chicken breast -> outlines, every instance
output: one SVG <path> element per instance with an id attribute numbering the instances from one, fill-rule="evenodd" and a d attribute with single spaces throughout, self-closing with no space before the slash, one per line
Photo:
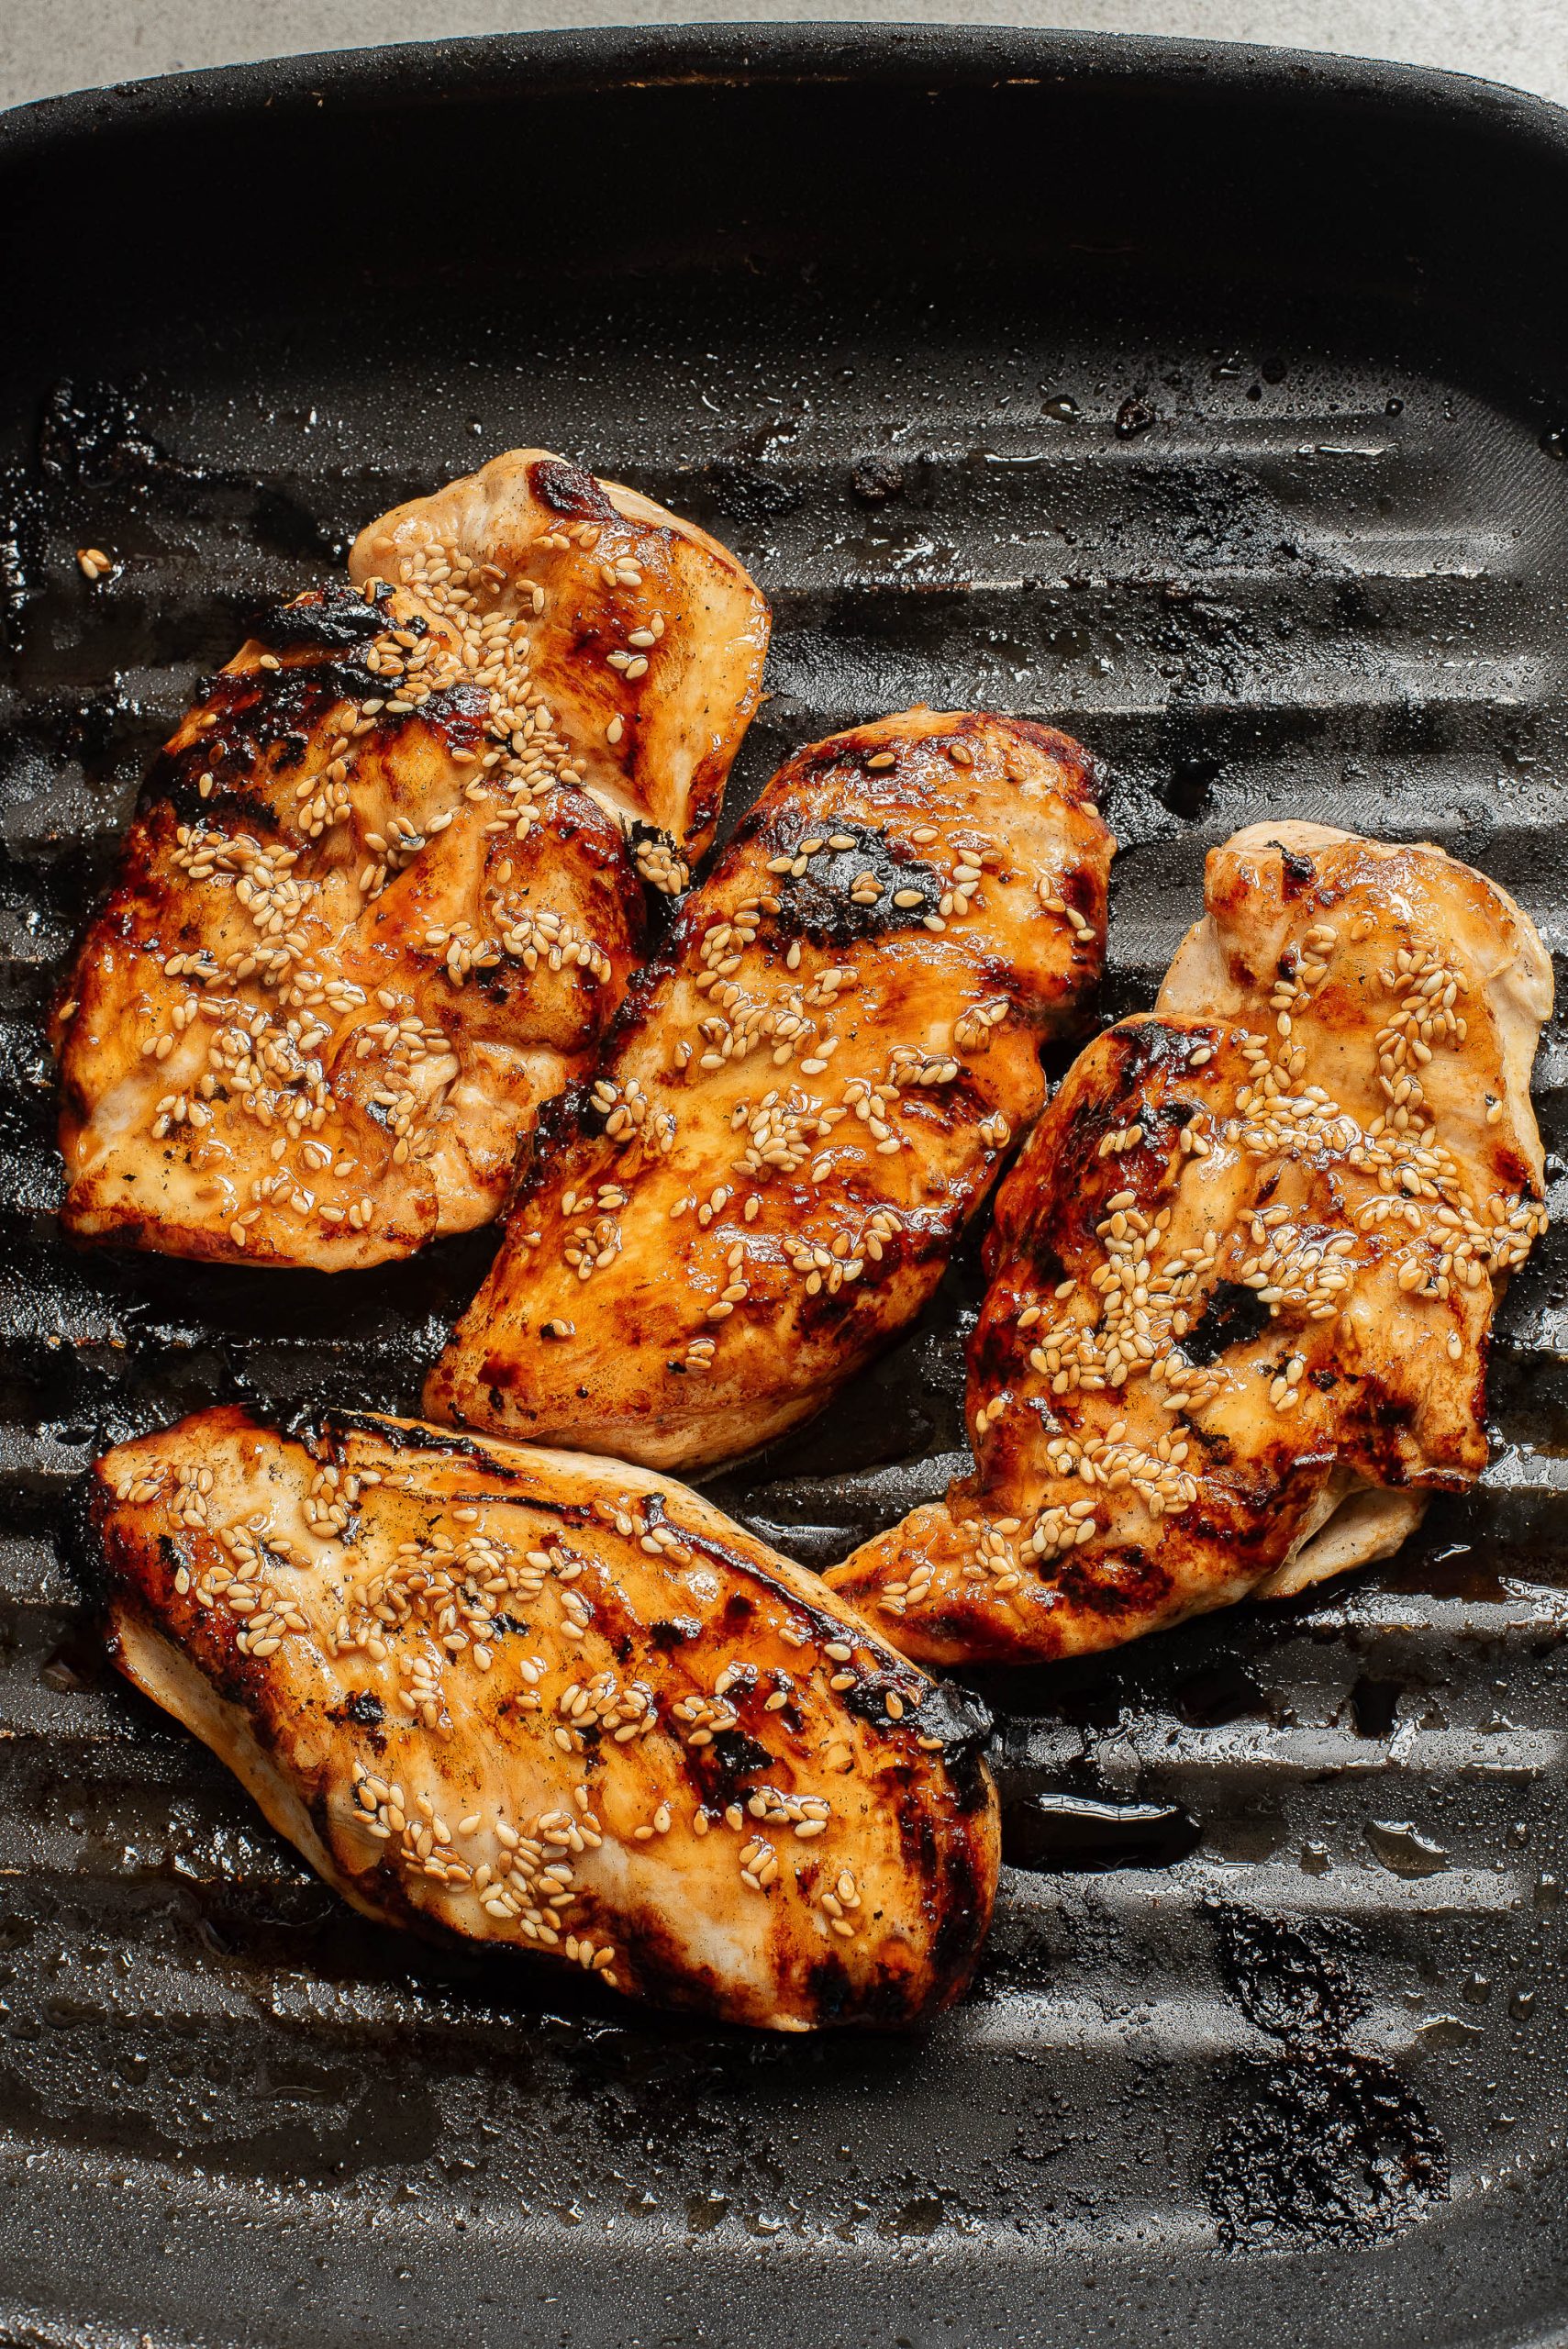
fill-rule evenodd
<path id="1" fill-rule="evenodd" d="M 337 1414 L 287 1437 L 231 1407 L 112 1451 L 96 1467 L 93 1512 L 108 1575 L 111 1650 L 121 1671 L 219 1753 L 316 1869 L 364 1914 L 423 1932 L 500 1943 L 595 1974 L 627 1994 L 770 2029 L 910 2024 L 959 1996 L 987 1929 L 998 1866 L 997 1801 L 981 1753 L 987 1720 L 887 1649 L 846 1605 L 688 1490 L 619 1464 L 479 1441 L 395 1419 Z"/>
<path id="2" fill-rule="evenodd" d="M 155 763 L 124 847 L 113 895 L 88 931 L 54 1020 L 71 1232 L 183 1255 L 335 1269 L 375 1264 L 495 1216 L 539 1107 L 590 1064 L 640 951 L 644 880 L 673 891 L 712 833 L 728 766 L 758 697 L 768 630 L 767 607 L 738 562 L 701 531 L 537 450 L 511 454 L 371 526 L 353 548 L 350 578 L 274 610 L 204 694 Z"/>
<path id="3" fill-rule="evenodd" d="M 1095 771 L 1076 743 L 1029 721 L 917 709 L 812 745 L 783 767 L 680 916 L 666 949 L 635 983 L 595 1080 L 563 1103 L 519 1188 L 500 1255 L 425 1390 L 431 1417 L 687 1470 L 750 1451 L 808 1416 L 928 1302 L 962 1229 L 1044 1098 L 1038 1048 L 1076 1019 L 1101 970 L 1111 837 L 1095 809 Z"/>
<path id="4" fill-rule="evenodd" d="M 827 1578 L 908 1653 L 930 1660 L 1035 1660 L 1106 1647 L 1246 1596 L 1284 1595 L 1398 1547 L 1436 1490 L 1462 1491 L 1485 1465 L 1485 1365 L 1493 1311 L 1505 1281 L 1545 1227 L 1541 1149 L 1528 1091 L 1532 1056 L 1552 998 L 1551 966 L 1532 923 L 1499 887 L 1431 846 L 1386 846 L 1315 826 L 1274 823 L 1247 829 L 1208 858 L 1206 916 L 1179 950 L 1152 1015 L 1121 1021 L 1080 1056 L 1001 1191 L 986 1260 L 991 1283 L 971 1350 L 968 1408 L 976 1473 L 858 1551 Z"/>

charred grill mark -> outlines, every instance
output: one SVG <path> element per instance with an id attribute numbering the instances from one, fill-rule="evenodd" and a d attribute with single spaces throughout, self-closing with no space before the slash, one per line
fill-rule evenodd
<path id="1" fill-rule="evenodd" d="M 1075 1608 L 1085 1613 L 1116 1619 L 1154 1614 L 1172 1588 L 1172 1576 L 1138 1546 L 1129 1546 L 1116 1551 L 1114 1578 L 1107 1571 L 1113 1562 L 1099 1553 L 1084 1564 L 1070 1554 L 1049 1571 L 1049 1577 Z"/>
<path id="2" fill-rule="evenodd" d="M 848 1969 L 835 1954 L 828 1953 L 813 1960 L 807 1971 L 807 1993 L 812 2009 L 826 2019 L 837 2019 L 859 2003 Z"/>
<path id="3" fill-rule="evenodd" d="M 712 1775 L 716 1776 L 728 1800 L 740 1791 L 740 1781 L 772 1767 L 775 1759 L 770 1749 L 740 1729 L 720 1731 L 715 1737 L 712 1745 L 702 1752 L 705 1777 L 707 1774 L 708 1756 L 712 1756 Z"/>
<path id="4" fill-rule="evenodd" d="M 658 1652 L 666 1654 L 673 1653 L 682 1646 L 701 1637 L 704 1628 L 697 1619 L 690 1617 L 660 1618 L 650 1626 L 649 1636 L 651 1643 Z"/>
<path id="5" fill-rule="evenodd" d="M 1150 1089 L 1194 1071 L 1193 1052 L 1206 1049 L 1211 1052 L 1220 1033 L 1216 1027 L 1182 1024 L 1150 1015 L 1122 1023 L 1109 1033 L 1119 1083 L 1136 1108 L 1147 1106 L 1141 1097 Z"/>
<path id="6" fill-rule="evenodd" d="M 1079 931 L 1073 943 L 1073 964 L 1084 963 L 1101 963 L 1104 956 L 1106 889 L 1100 877 L 1085 864 L 1074 860 L 1058 878 L 1058 892 L 1063 905 L 1073 911 L 1091 925 L 1091 936 Z M 1012 877 L 1005 868 L 998 870 L 997 879 L 1004 882 Z"/>
<path id="7" fill-rule="evenodd" d="M 384 696 L 387 682 L 359 663 L 336 658 L 219 672 L 202 698 L 205 712 L 217 715 L 218 726 L 205 731 L 222 733 L 227 756 L 237 740 L 249 751 L 263 750 L 290 734 L 309 734 L 328 709 L 344 702 Z M 201 739 L 187 747 L 199 750 L 207 747 Z"/>
<path id="8" fill-rule="evenodd" d="M 893 1716 L 887 1701 L 891 1695 L 902 1709 L 912 1698 L 918 1699 L 918 1688 L 912 1688 L 907 1666 L 901 1673 L 878 1668 L 859 1677 L 854 1686 L 843 1694 L 844 1709 L 881 1733 L 898 1729 L 908 1715 Z"/>
<path id="9" fill-rule="evenodd" d="M 375 730 L 376 739 L 392 739 L 420 725 L 439 733 L 447 749 L 467 753 L 477 751 L 485 739 L 484 728 L 489 704 L 486 691 L 465 682 L 459 682 L 430 693 L 417 708 L 400 715 L 380 715 Z M 384 687 L 385 679 L 377 681 Z"/>
<path id="10" fill-rule="evenodd" d="M 1301 897 L 1310 889 L 1316 879 L 1316 870 L 1312 857 L 1276 841 L 1268 844 L 1276 849 L 1282 860 L 1283 876 L 1283 895 L 1287 901 Z"/>
<path id="11" fill-rule="evenodd" d="M 620 518 L 615 507 L 595 477 L 558 458 L 537 461 L 529 469 L 529 480 L 534 495 L 553 512 L 574 518 L 612 524 Z"/>
<path id="12" fill-rule="evenodd" d="M 992 1714 L 981 1698 L 958 1685 L 945 1679 L 929 1686 L 915 1717 L 919 1738 L 940 1742 L 941 1764 L 958 1791 L 961 1810 L 967 1814 L 985 1808 L 989 1800 L 991 1781 L 985 1760 L 994 1726 Z"/>
<path id="13" fill-rule="evenodd" d="M 932 1946 L 939 1974 L 953 1982 L 952 1996 L 957 1997 L 971 1978 L 983 1945 L 986 1922 L 985 1876 L 970 1840 L 966 1839 L 947 1848 L 940 1863 L 940 1921 Z"/>
<path id="14" fill-rule="evenodd" d="M 805 1620 L 812 1638 L 818 1642 L 841 1637 L 844 1629 L 841 1619 L 784 1586 L 775 1584 L 765 1569 L 715 1539 L 711 1534 L 682 1525 L 680 1537 L 689 1547 L 769 1593 L 785 1598 L 793 1614 Z M 888 1647 L 856 1627 L 856 1635 L 885 1668 L 903 1675 L 902 1686 L 907 1690 L 923 1685 L 920 1675 Z"/>
<path id="15" fill-rule="evenodd" d="M 154 758 L 137 804 L 143 813 L 161 804 L 172 804 L 181 820 L 211 824 L 223 809 L 243 814 L 250 827 L 276 833 L 281 820 L 258 792 L 256 770 L 279 775 L 299 766 L 330 713 L 343 705 L 385 697 L 386 679 L 338 659 L 221 674 L 213 681 L 204 704 L 218 723 Z M 384 743 L 417 726 L 435 731 L 449 750 L 469 755 L 482 746 L 489 700 L 484 689 L 462 681 L 433 692 L 415 710 L 377 714 L 371 740 Z M 199 778 L 211 773 L 211 793 L 203 795 Z M 237 783 L 228 783 L 228 769 L 236 770 Z"/>
<path id="16" fill-rule="evenodd" d="M 999 1201 L 997 1218 L 985 1243 L 986 1272 L 993 1275 L 1010 1255 L 1020 1252 L 1042 1289 L 1065 1277 L 1067 1257 L 1073 1253 L 1084 1204 L 1128 1186 L 1146 1190 L 1162 1179 L 1171 1144 L 1197 1113 L 1195 1103 L 1160 1097 L 1170 1079 L 1192 1073 L 1192 1055 L 1217 1031 L 1184 1028 L 1150 1018 L 1124 1022 L 1095 1043 L 1055 1102 Z M 1133 1152 L 1101 1157 L 1102 1145 L 1131 1123 L 1143 1127 L 1142 1140 Z M 1101 1055 L 1108 1064 L 1103 1082 L 1091 1073 Z"/>
<path id="17" fill-rule="evenodd" d="M 851 849 L 824 846 L 809 859 L 804 874 L 769 874 L 769 887 L 780 903 L 775 927 L 784 936 L 804 935 L 817 945 L 840 946 L 922 927 L 927 915 L 936 915 L 946 882 L 938 869 L 893 839 L 881 827 L 852 818 L 811 818 L 801 807 L 786 805 L 759 826 L 754 840 L 758 852 L 799 858 L 801 841 L 824 837 L 853 840 Z M 858 902 L 852 891 L 866 874 L 873 877 L 879 892 L 873 902 Z M 917 902 L 899 907 L 895 897 L 917 892 Z"/>
<path id="18" fill-rule="evenodd" d="M 1087 1086 L 1071 1092 L 1064 1106 L 1054 1105 L 1048 1123 L 1013 1178 L 1016 1183 L 1027 1174 L 1040 1191 L 1026 1202 L 1005 1195 L 1001 1208 L 1009 1249 L 1015 1244 L 1011 1227 L 1020 1212 L 1025 1216 L 1026 1246 L 1042 1249 L 1060 1261 L 1073 1236 L 1073 1228 L 1085 1199 L 1104 1190 L 1105 1163 L 1100 1155 L 1100 1144 L 1124 1125 L 1125 1094 L 1099 1094 Z"/>
<path id="19" fill-rule="evenodd" d="M 255 777 L 249 769 L 291 740 L 306 741 L 334 707 L 372 696 L 378 683 L 368 671 L 334 661 L 294 664 L 284 668 L 219 674 L 202 698 L 202 707 L 217 722 L 179 745 L 162 749 L 152 762 L 139 796 L 139 808 L 145 810 L 180 792 L 186 806 L 201 774 L 212 773 L 212 791 L 227 802 L 231 796 L 225 770 L 231 764 L 242 770 L 232 796 L 256 800 Z M 199 796 L 194 816 L 210 818 L 216 806 Z M 265 820 L 275 830 L 278 819 L 268 811 Z"/>
<path id="20" fill-rule="evenodd" d="M 1518 1151 L 1508 1144 L 1496 1147 L 1493 1160 L 1493 1178 L 1498 1187 L 1518 1192 L 1538 1202 L 1545 1200 L 1545 1193 L 1540 1178 Z"/>
<path id="21" fill-rule="evenodd" d="M 1208 1367 L 1227 1352 L 1251 1344 L 1267 1331 L 1271 1323 L 1270 1308 L 1251 1287 L 1228 1280 L 1218 1281 L 1204 1303 L 1203 1311 L 1181 1341 L 1182 1353 L 1195 1365 Z"/>
<path id="22" fill-rule="evenodd" d="M 715 2009 L 722 2004 L 722 1984 L 716 1969 L 695 1962 L 665 1930 L 658 1918 L 644 1914 L 632 1932 L 624 1934 L 630 1975 L 642 1997 L 676 2009 Z"/>
<path id="23" fill-rule="evenodd" d="M 1408 1482 L 1411 1442 L 1418 1419 L 1418 1403 L 1415 1397 L 1392 1391 L 1377 1375 L 1365 1374 L 1347 1384 L 1339 1399 L 1343 1429 L 1340 1451 L 1369 1467 L 1380 1482 L 1399 1486 Z M 1448 1478 L 1428 1468 L 1419 1480 L 1440 1489 L 1446 1481 L 1463 1490 L 1472 1479 L 1462 1474 Z"/>
<path id="24" fill-rule="evenodd" d="M 390 591 L 384 588 L 373 602 L 349 585 L 336 583 L 288 603 L 272 606 L 257 618 L 251 634 L 274 651 L 310 646 L 330 651 L 368 645 L 391 624 L 388 609 Z M 421 616 L 399 623 L 417 637 L 428 633 L 428 625 Z"/>
<path id="25" fill-rule="evenodd" d="M 300 1440 L 309 1444 L 312 1437 L 328 1445 L 334 1464 L 341 1465 L 346 1456 L 342 1447 L 344 1439 L 354 1434 L 380 1443 L 395 1453 L 422 1454 L 456 1461 L 472 1461 L 506 1483 L 522 1483 L 521 1472 L 496 1462 L 484 1443 L 448 1429 L 436 1430 L 418 1422 L 405 1422 L 365 1412 L 333 1409 L 299 1430 Z M 257 1432 L 265 1432 L 256 1421 Z"/>
<path id="26" fill-rule="evenodd" d="M 700 846 L 707 843 L 719 814 L 729 762 L 717 752 L 705 752 L 693 771 L 689 789 L 686 827 L 687 841 Z"/>
<path id="27" fill-rule="evenodd" d="M 217 829 L 222 818 L 223 828 L 246 830 L 263 843 L 280 834 L 283 826 L 272 805 L 247 780 L 241 786 L 223 788 L 221 797 L 204 795 L 200 787 L 203 754 L 198 749 L 194 755 L 185 751 L 159 761 L 144 787 L 138 809 L 162 845 L 165 829 L 159 818 L 172 818 L 173 823 Z M 135 840 L 128 840 L 127 865 L 134 869 L 139 859 Z"/>
<path id="28" fill-rule="evenodd" d="M 1227 1442 L 1196 1431 L 1212 1472 L 1184 1522 L 1193 1539 L 1224 1546 L 1233 1570 L 1262 1575 L 1278 1564 L 1288 1550 L 1306 1511 L 1319 1494 L 1328 1462 L 1300 1453 L 1277 1441 L 1261 1452 L 1236 1458 Z"/>

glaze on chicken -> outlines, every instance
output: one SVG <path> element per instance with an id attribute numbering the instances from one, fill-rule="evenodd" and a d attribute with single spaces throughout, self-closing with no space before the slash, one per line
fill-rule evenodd
<path id="1" fill-rule="evenodd" d="M 1208 858 L 1206 916 L 1178 951 L 1152 1015 L 1121 1021 L 1080 1056 L 1001 1190 L 986 1257 L 990 1286 L 971 1351 L 968 1409 L 976 1473 L 855 1553 L 828 1579 L 908 1653 L 929 1660 L 1029 1660 L 1103 1648 L 1249 1595 L 1284 1595 L 1398 1547 L 1435 1491 L 1463 1491 L 1485 1466 L 1484 1364 L 1497 1294 L 1545 1227 L 1542 1151 L 1528 1091 L 1532 1057 L 1552 999 L 1551 966 L 1532 923 L 1499 887 L 1431 846 L 1388 847 L 1310 824 L 1253 826 Z"/>
<path id="2" fill-rule="evenodd" d="M 539 1107 L 585 1068 L 619 1003 L 640 946 L 644 881 L 673 893 L 712 835 L 728 765 L 757 701 L 768 629 L 766 606 L 733 556 L 645 499 L 538 451 L 515 452 L 371 526 L 353 547 L 350 585 L 328 586 L 272 611 L 183 722 L 155 763 L 127 840 L 112 896 L 88 931 L 52 1026 L 61 1072 L 61 1143 L 71 1181 L 62 1220 L 74 1234 L 192 1256 L 334 1269 L 374 1264 L 495 1216 Z"/>
<path id="3" fill-rule="evenodd" d="M 916 709 L 813 745 L 785 764 L 678 919 L 666 951 L 636 980 L 595 1077 L 552 1114 L 511 1211 L 502 1252 L 425 1391 L 431 1417 L 672 1467 L 690 1468 L 751 1451 L 810 1414 L 929 1300 L 957 1237 L 1044 1098 L 1039 1044 L 1072 1023 L 1101 970 L 1111 837 L 1097 814 L 1091 762 L 1065 737 L 1026 720 Z"/>
<path id="4" fill-rule="evenodd" d="M 116 1450 L 97 1464 L 93 1510 L 109 1576 L 111 1651 L 121 1671 L 229 1764 L 272 1822 L 354 1906 L 377 1920 L 538 1953 L 635 1996 L 769 2029 L 910 2024 L 953 2000 L 967 1983 L 989 1920 L 999 1858 L 996 1798 L 981 1755 L 986 1721 L 885 1646 L 812 1575 L 778 1556 L 691 1491 L 619 1464 L 473 1439 L 399 1420 L 339 1414 L 289 1438 L 228 1407 Z"/>

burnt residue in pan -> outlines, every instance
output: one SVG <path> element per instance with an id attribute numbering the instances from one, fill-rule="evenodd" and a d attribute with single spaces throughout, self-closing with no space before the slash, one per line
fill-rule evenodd
<path id="1" fill-rule="evenodd" d="M 1450 2150 L 1418 2093 L 1385 2061 L 1346 2043 L 1367 2001 L 1356 1986 L 1349 1935 L 1310 1934 L 1242 1914 L 1216 1900 L 1208 1909 L 1219 1948 L 1221 1980 L 1250 2022 L 1275 2043 L 1268 2054 L 1236 2061 L 1223 2076 L 1203 2184 L 1223 2243 L 1231 2247 L 1367 2240 L 1396 2232 L 1451 2190 Z"/>

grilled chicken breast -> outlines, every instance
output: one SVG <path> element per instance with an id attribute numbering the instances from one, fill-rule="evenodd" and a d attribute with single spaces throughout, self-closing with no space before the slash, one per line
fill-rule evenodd
<path id="1" fill-rule="evenodd" d="M 729 763 L 756 703 L 768 631 L 766 606 L 739 563 L 699 529 L 542 451 L 519 451 L 372 525 L 354 546 L 350 578 L 272 612 L 183 721 L 155 763 L 127 840 L 112 896 L 88 931 L 55 1019 L 70 1231 L 183 1255 L 334 1269 L 374 1264 L 494 1216 L 539 1106 L 586 1067 L 618 1004 L 641 942 L 642 878 L 673 891 L 712 833 Z"/>
<path id="2" fill-rule="evenodd" d="M 690 1491 L 620 1464 L 474 1440 L 393 1419 L 335 1414 L 295 1439 L 226 1408 L 111 1452 L 95 1470 L 94 1513 L 109 1575 L 111 1650 L 121 1671 L 217 1752 L 321 1876 L 372 1918 L 529 1951 L 595 1974 L 626 1993 L 768 2029 L 910 2024 L 959 1996 L 988 1926 L 999 1858 L 996 1799 L 980 1752 L 987 1723 L 884 1645 L 851 1610 Z"/>
<path id="3" fill-rule="evenodd" d="M 1532 1055 L 1552 997 L 1551 966 L 1532 923 L 1497 886 L 1433 847 L 1388 847 L 1309 824 L 1251 827 L 1208 858 L 1206 916 L 1178 951 L 1152 1015 L 1122 1021 L 1081 1055 L 1002 1188 L 986 1252 L 990 1286 L 971 1349 L 968 1409 L 976 1473 L 856 1553 L 827 1578 L 908 1653 L 927 1659 L 1026 1661 L 1102 1648 L 1248 1595 L 1284 1595 L 1397 1547 L 1435 1490 L 1463 1490 L 1485 1465 L 1484 1374 L 1490 1322 L 1502 1284 L 1545 1227 L 1541 1148 L 1528 1093 Z"/>
<path id="4" fill-rule="evenodd" d="M 680 915 L 665 952 L 636 980 L 594 1082 L 560 1105 L 519 1189 L 500 1255 L 425 1390 L 431 1417 L 688 1470 L 751 1450 L 806 1417 L 923 1307 L 1012 1144 L 1041 1107 L 1040 1041 L 1073 1020 L 1101 970 L 1111 837 L 1097 814 L 1092 763 L 1075 743 L 1029 721 L 917 709 L 812 745 L 784 765 Z"/>

